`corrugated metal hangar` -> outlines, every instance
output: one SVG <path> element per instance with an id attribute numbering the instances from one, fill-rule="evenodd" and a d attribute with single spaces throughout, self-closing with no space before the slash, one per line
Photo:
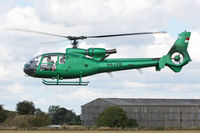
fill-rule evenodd
<path id="1" fill-rule="evenodd" d="M 91 126 L 95 125 L 95 122 L 98 117 L 99 113 L 103 111 L 106 108 L 112 106 L 119 106 L 124 109 L 124 110 L 127 114 L 128 118 L 136 119 L 139 127 L 146 128 L 155 128 L 159 127 L 172 128 L 195 128 L 200 127 L 200 99 L 134 99 L 112 98 L 98 98 L 82 106 L 81 107 L 81 111 L 82 125 L 85 126 Z"/>

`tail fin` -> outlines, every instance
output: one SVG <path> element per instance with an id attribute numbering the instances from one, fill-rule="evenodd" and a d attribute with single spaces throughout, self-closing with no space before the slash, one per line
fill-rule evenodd
<path id="1" fill-rule="evenodd" d="M 159 67 L 158 65 L 157 70 L 161 70 L 159 69 L 164 68 L 165 64 L 167 66 L 175 72 L 180 72 L 183 66 L 190 62 L 191 61 L 190 57 L 187 51 L 187 49 L 191 33 L 192 32 L 185 32 L 187 31 L 180 33 L 178 38 L 168 53 L 161 58 L 159 62 Z"/>

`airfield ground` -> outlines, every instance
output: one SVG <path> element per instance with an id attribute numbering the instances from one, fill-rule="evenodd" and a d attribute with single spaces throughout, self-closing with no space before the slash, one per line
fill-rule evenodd
<path id="1" fill-rule="evenodd" d="M 200 133 L 200 130 L 168 130 L 166 131 L 167 130 L 159 131 L 96 131 L 92 130 L 86 131 L 40 131 L 24 130 L 0 130 L 0 133 Z"/>

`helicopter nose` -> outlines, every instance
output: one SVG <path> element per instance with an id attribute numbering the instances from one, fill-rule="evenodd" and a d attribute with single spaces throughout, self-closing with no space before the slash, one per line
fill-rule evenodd
<path id="1" fill-rule="evenodd" d="M 36 71 L 36 70 L 31 68 L 29 64 L 25 64 L 24 67 L 24 73 L 30 76 L 34 76 Z"/>

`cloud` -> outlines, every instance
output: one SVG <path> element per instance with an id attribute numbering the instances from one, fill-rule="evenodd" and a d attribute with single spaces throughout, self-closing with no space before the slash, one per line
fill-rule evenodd
<path id="1" fill-rule="evenodd" d="M 102 95 L 102 94 L 93 90 L 86 88 L 88 89 L 81 88 L 77 90 L 72 92 L 71 93 L 67 95 L 63 94 L 57 94 L 56 97 L 64 101 L 68 101 L 69 103 L 69 101 L 78 100 L 78 99 L 80 100 L 84 100 L 84 101 L 93 99 L 93 98 L 97 97 L 101 97 Z"/>
<path id="2" fill-rule="evenodd" d="M 2 85 L 1 87 L 5 89 L 8 93 L 17 94 L 21 94 L 24 90 L 24 88 L 21 84 L 17 83 L 13 83 L 15 84 L 7 85 Z"/>
<path id="3" fill-rule="evenodd" d="M 148 85 L 144 83 L 137 82 L 133 82 L 125 81 L 123 83 L 125 87 L 132 88 L 132 89 L 136 88 L 147 87 Z"/>
<path id="4" fill-rule="evenodd" d="M 76 112 L 80 112 L 80 105 L 99 97 L 133 97 L 137 97 L 187 98 L 194 97 L 199 98 L 199 76 L 200 72 L 199 67 L 199 42 L 200 34 L 198 30 L 200 26 L 199 23 L 200 18 L 198 13 L 200 5 L 197 0 L 188 1 L 186 0 L 179 0 L 175 1 L 171 0 L 164 1 L 148 0 L 142 0 L 138 1 L 130 0 L 83 0 L 85 1 L 77 0 L 73 1 L 67 0 L 56 0 L 30 1 L 30 3 L 18 2 L 14 2 L 9 0 L 4 2 L 0 1 L 1 8 L 0 11 L 0 54 L 1 52 L 0 65 L 1 80 L 0 87 L 2 93 L 0 97 L 3 103 L 9 105 L 5 107 L 11 108 L 16 104 L 15 102 L 21 100 L 32 100 L 39 107 L 45 110 L 51 104 L 74 108 Z M 23 65 L 32 57 L 43 53 L 52 52 L 65 52 L 65 47 L 71 47 L 69 41 L 58 43 L 60 44 L 41 44 L 41 42 L 55 41 L 62 38 L 10 31 L 4 30 L 7 28 L 24 28 L 64 35 L 88 35 L 109 34 L 133 32 L 148 31 L 153 31 L 168 30 L 170 21 L 174 20 L 185 26 L 189 27 L 192 33 L 188 50 L 192 60 L 180 73 L 175 74 L 167 67 L 160 72 L 155 72 L 155 68 L 144 69 L 144 74 L 139 74 L 136 70 L 123 71 L 114 73 L 114 78 L 110 78 L 105 74 L 99 74 L 84 78 L 84 80 L 88 80 L 92 82 L 86 88 L 78 87 L 66 87 L 57 86 L 53 87 L 45 86 L 41 83 L 40 79 L 36 79 L 29 77 L 25 79 L 23 71 Z M 108 49 L 117 48 L 118 53 L 110 56 L 109 58 L 123 58 L 127 57 L 142 58 L 160 57 L 166 54 L 178 36 L 179 32 L 176 24 L 174 29 L 170 29 L 169 33 L 143 36 L 134 36 L 114 38 L 96 39 L 90 39 L 79 42 L 80 48 L 103 47 Z"/>
<path id="5" fill-rule="evenodd" d="M 5 77 L 9 76 L 10 73 L 9 70 L 6 69 L 6 65 L 5 67 L 4 64 L 0 64 L 0 69 L 1 77 L 0 78 L 1 80 L 5 79 Z"/>
<path id="6" fill-rule="evenodd" d="M 200 32 L 198 31 L 193 31 L 191 34 L 190 42 L 189 43 L 188 50 L 192 59 L 192 61 L 199 62 L 200 62 L 199 54 L 200 46 L 199 44 L 200 40 Z"/>
<path id="7" fill-rule="evenodd" d="M 9 61 L 12 59 L 12 52 L 14 52 L 12 47 L 7 44 L 4 44 L 0 43 L 0 54 L 1 52 L 0 62 Z"/>

